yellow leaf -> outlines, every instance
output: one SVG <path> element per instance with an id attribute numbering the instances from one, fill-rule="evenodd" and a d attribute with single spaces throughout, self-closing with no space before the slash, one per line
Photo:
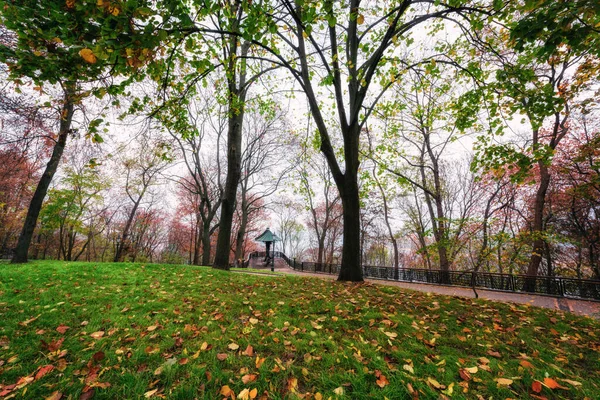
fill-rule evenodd
<path id="1" fill-rule="evenodd" d="M 384 331 L 384 334 L 390 338 L 392 338 L 392 339 L 397 337 L 398 336 L 397 333 L 393 332 L 390 332 Z"/>
<path id="2" fill-rule="evenodd" d="M 226 385 L 222 387 L 220 391 L 220 394 L 227 397 L 231 396 L 233 394 L 234 396 L 234 391 L 227 385 Z"/>
<path id="3" fill-rule="evenodd" d="M 411 373 L 412 374 L 414 374 L 414 369 L 411 365 L 407 364 L 405 364 L 404 366 L 403 364 L 403 369 Z"/>
<path id="4" fill-rule="evenodd" d="M 298 383 L 298 382 L 297 378 L 293 377 L 289 377 L 291 378 L 288 378 L 287 387 L 288 391 L 294 393 L 297 391 Z"/>
<path id="5" fill-rule="evenodd" d="M 207 342 L 203 342 L 200 348 L 201 351 L 207 350 L 208 347 L 208 343 Z"/>
<path id="6" fill-rule="evenodd" d="M 109 9 L 110 13 L 114 16 L 118 16 L 120 12 L 120 9 L 117 7 L 110 7 Z"/>
<path id="7" fill-rule="evenodd" d="M 258 323 L 260 321 L 256 318 L 253 318 L 253 317 L 249 319 L 249 322 L 254 325 Z"/>
<path id="8" fill-rule="evenodd" d="M 260 358 L 257 356 L 255 361 L 255 365 L 257 369 L 259 369 L 265 361 L 265 358 Z"/>
<path id="9" fill-rule="evenodd" d="M 453 392 L 453 389 L 454 383 L 450 383 L 447 388 L 447 389 L 441 392 L 449 396 L 452 396 Z"/>
<path id="10" fill-rule="evenodd" d="M 232 350 L 237 350 L 239 349 L 239 345 L 235 343 L 230 343 L 228 346 L 229 349 Z"/>
<path id="11" fill-rule="evenodd" d="M 247 384 L 256 380 L 257 376 L 254 374 L 246 374 L 241 378 L 243 383 L 246 384 Z"/>
<path id="12" fill-rule="evenodd" d="M 463 368 L 467 371 L 472 374 L 474 374 L 478 372 L 478 367 L 476 366 L 468 368 Z"/>
<path id="13" fill-rule="evenodd" d="M 343 387 L 339 387 L 333 390 L 334 394 L 339 395 L 337 396 L 342 396 L 344 393 L 344 389 Z"/>
<path id="14" fill-rule="evenodd" d="M 559 379 L 562 380 L 564 382 L 571 384 L 573 386 L 579 386 L 583 385 L 579 382 L 567 379 Z"/>
<path id="15" fill-rule="evenodd" d="M 314 395 L 314 399 L 317 400 L 322 400 L 323 398 L 322 394 L 319 392 L 318 392 Z"/>
<path id="16" fill-rule="evenodd" d="M 252 399 L 256 398 L 257 394 L 257 389 L 255 388 L 251 390 L 250 389 L 249 395 L 250 399 Z"/>
<path id="17" fill-rule="evenodd" d="M 149 391 L 148 391 L 144 393 L 144 397 L 146 398 L 150 398 L 151 397 L 158 392 L 158 389 L 154 389 Z"/>
<path id="18" fill-rule="evenodd" d="M 90 49 L 85 48 L 79 51 L 79 55 L 87 62 L 91 64 L 92 64 L 96 63 L 97 59 L 96 57 Z"/>
<path id="19" fill-rule="evenodd" d="M 244 400 L 249 400 L 250 396 L 250 394 L 249 389 L 245 388 L 238 394 L 237 399 Z"/>
<path id="20" fill-rule="evenodd" d="M 362 25 L 364 22 L 364 15 L 360 14 L 357 18 L 357 24 Z"/>
<path id="21" fill-rule="evenodd" d="M 497 379 L 496 380 L 498 384 L 499 385 L 508 386 L 512 384 L 513 382 L 513 380 L 505 378 L 499 378 Z"/>
<path id="22" fill-rule="evenodd" d="M 433 386 L 433 387 L 437 389 L 441 389 L 445 387 L 442 385 L 436 380 L 430 377 L 428 377 L 427 382 Z"/>

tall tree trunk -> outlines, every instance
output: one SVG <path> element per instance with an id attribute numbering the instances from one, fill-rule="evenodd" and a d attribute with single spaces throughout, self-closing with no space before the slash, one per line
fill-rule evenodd
<path id="1" fill-rule="evenodd" d="M 542 258 L 545 240 L 543 236 L 544 230 L 543 221 L 546 195 L 550 182 L 551 177 L 548 168 L 542 162 L 538 163 L 540 170 L 540 182 L 536 193 L 534 207 L 534 219 L 532 229 L 533 242 L 532 245 L 532 253 L 527 271 L 528 280 L 527 278 L 523 289 L 532 293 L 535 289 L 535 278 L 538 274 L 539 268 Z"/>
<path id="2" fill-rule="evenodd" d="M 40 179 L 30 203 L 21 233 L 20 234 L 13 258 L 11 263 L 26 263 L 28 260 L 28 253 L 32 238 L 43 203 L 50 185 L 60 162 L 71 128 L 72 119 L 74 111 L 74 105 L 71 97 L 71 93 L 68 89 L 65 93 L 64 102 L 61 112 L 61 117 L 58 138 L 53 149 L 52 154 Z"/>
<path id="3" fill-rule="evenodd" d="M 386 225 L 388 232 L 389 238 L 393 246 L 394 256 L 394 279 L 397 280 L 399 279 L 399 253 L 397 241 L 394 236 L 392 228 L 390 223 L 388 202 L 387 201 L 387 197 L 384 189 L 377 177 L 377 172 L 375 166 L 373 170 L 373 175 L 376 183 L 378 187 L 383 200 L 384 212 L 384 221 Z"/>
<path id="4" fill-rule="evenodd" d="M 243 110 L 236 113 L 230 110 L 228 133 L 227 174 L 223 197 L 221 204 L 221 214 L 219 222 L 219 229 L 215 259 L 213 268 L 229 270 L 230 246 L 232 225 L 236 204 L 237 190 L 241 174 L 242 136 Z"/>
<path id="5" fill-rule="evenodd" d="M 211 249 L 211 235 L 210 228 L 207 224 L 203 224 L 202 237 L 202 265 L 206 266 L 210 265 Z"/>
<path id="6" fill-rule="evenodd" d="M 199 231 L 200 231 L 200 227 L 201 223 L 198 217 L 196 220 L 196 224 L 193 230 L 192 238 L 193 248 L 193 260 L 190 261 L 194 265 L 200 265 L 200 257 L 202 241 L 202 236 Z"/>
<path id="7" fill-rule="evenodd" d="M 317 263 L 321 264 L 324 262 L 325 244 L 325 232 L 323 232 L 323 236 L 322 234 L 318 239 L 318 248 Z"/>
<path id="8" fill-rule="evenodd" d="M 343 182 L 341 186 L 338 183 L 338 189 L 342 198 L 343 216 L 343 235 L 342 258 L 342 266 L 338 277 L 338 281 L 344 281 L 363 282 L 363 274 L 361 266 L 360 237 L 360 204 L 357 172 L 358 168 L 358 160 L 356 156 L 355 164 L 350 160 L 346 159 L 346 170 L 343 177 Z"/>
<path id="9" fill-rule="evenodd" d="M 246 231 L 248 219 L 248 208 L 245 200 L 243 200 L 241 208 L 242 214 L 239 228 L 237 233 L 236 240 L 235 258 L 236 262 L 243 258 L 244 240 L 246 235 Z"/>
<path id="10" fill-rule="evenodd" d="M 130 230 L 138 208 L 143 196 L 145 192 L 145 187 L 138 199 L 135 203 L 129 215 L 125 225 L 122 232 L 120 240 L 117 245 L 117 248 L 115 253 L 114 262 L 122 262 L 129 247 L 129 236 Z"/>

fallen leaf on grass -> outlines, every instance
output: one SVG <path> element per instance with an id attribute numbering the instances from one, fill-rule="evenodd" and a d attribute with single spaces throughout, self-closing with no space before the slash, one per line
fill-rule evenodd
<path id="1" fill-rule="evenodd" d="M 254 355 L 254 351 L 252 346 L 250 345 L 248 345 L 246 349 L 242 354 L 243 354 L 247 356 L 252 357 Z"/>
<path id="2" fill-rule="evenodd" d="M 471 374 L 474 374 L 478 372 L 478 367 L 476 366 L 473 367 L 465 368 L 464 369 Z"/>
<path id="3" fill-rule="evenodd" d="M 222 387 L 220 391 L 220 394 L 227 397 L 235 397 L 235 392 L 227 385 L 226 385 Z"/>
<path id="4" fill-rule="evenodd" d="M 64 337 L 55 341 L 51 341 L 49 344 L 42 340 L 41 339 L 42 348 L 43 348 L 51 352 L 54 352 L 59 350 L 61 346 L 65 339 Z"/>
<path id="5" fill-rule="evenodd" d="M 41 315 L 41 314 L 37 316 L 29 319 L 25 321 L 19 322 L 19 325 L 26 327 L 28 325 L 32 322 L 38 319 Z"/>
<path id="6" fill-rule="evenodd" d="M 489 350 L 487 353 L 489 355 L 496 358 L 500 358 L 502 357 L 500 353 L 496 351 Z"/>
<path id="7" fill-rule="evenodd" d="M 540 393 L 542 390 L 542 385 L 540 381 L 535 380 L 535 381 L 532 382 L 532 390 L 536 393 Z"/>
<path id="8" fill-rule="evenodd" d="M 87 388 L 87 391 L 84 392 L 80 395 L 79 400 L 88 400 L 94 397 L 95 392 L 94 389 Z"/>
<path id="9" fill-rule="evenodd" d="M 97 352 L 93 354 L 92 359 L 96 362 L 98 362 L 104 359 L 105 357 L 105 356 L 104 352 L 100 351 Z"/>
<path id="10" fill-rule="evenodd" d="M 390 338 L 394 339 L 395 338 L 399 335 L 398 334 L 394 332 L 392 332 L 384 331 L 384 334 Z"/>
<path id="11" fill-rule="evenodd" d="M 234 343 L 230 343 L 228 346 L 228 347 L 230 350 L 234 350 L 234 351 L 239 349 L 240 346 L 238 344 Z"/>
<path id="12" fill-rule="evenodd" d="M 459 369 L 459 374 L 462 379 L 467 382 L 471 380 L 471 376 L 469 372 L 468 372 L 464 369 L 460 368 L 462 369 Z"/>
<path id="13" fill-rule="evenodd" d="M 444 389 L 445 387 L 445 386 L 441 384 L 436 380 L 430 377 L 428 377 L 427 380 L 428 383 L 436 389 Z"/>
<path id="14" fill-rule="evenodd" d="M 146 398 L 150 398 L 151 397 L 158 392 L 158 389 L 154 389 L 149 391 L 148 391 L 144 393 L 144 397 Z"/>
<path id="15" fill-rule="evenodd" d="M 534 366 L 529 361 L 525 360 L 521 360 L 520 363 L 520 364 L 523 368 L 534 369 Z"/>
<path id="16" fill-rule="evenodd" d="M 223 361 L 226 359 L 227 359 L 228 355 L 225 353 L 218 353 L 216 356 L 218 360 Z"/>
<path id="17" fill-rule="evenodd" d="M 49 396 L 44 399 L 47 400 L 60 400 L 63 396 L 64 395 L 60 392 L 56 391 Z"/>
<path id="18" fill-rule="evenodd" d="M 555 380 L 551 378 L 544 378 L 544 385 L 551 389 L 557 389 L 570 390 L 567 388 L 562 386 Z"/>
<path id="19" fill-rule="evenodd" d="M 257 375 L 253 374 L 245 374 L 241 379 L 244 384 L 249 384 L 247 383 L 252 382 L 256 380 L 257 379 Z"/>
<path id="20" fill-rule="evenodd" d="M 70 327 L 65 325 L 60 324 L 56 329 L 56 331 L 60 333 L 60 334 L 64 334 Z"/>
<path id="21" fill-rule="evenodd" d="M 38 380 L 54 369 L 54 366 L 52 365 L 47 365 L 40 367 L 35 375 L 35 380 Z"/>
<path id="22" fill-rule="evenodd" d="M 262 366 L 265 361 L 265 358 L 260 358 L 257 356 L 255 361 L 255 365 L 258 370 L 261 366 Z"/>
<path id="23" fill-rule="evenodd" d="M 105 332 L 103 331 L 98 331 L 91 334 L 90 335 L 91 337 L 95 339 L 99 339 L 103 337 Z"/>
<path id="24" fill-rule="evenodd" d="M 582 384 L 582 383 L 575 381 L 567 379 L 561 379 L 563 378 L 559 379 L 564 382 L 568 383 L 573 386 L 581 386 Z"/>
<path id="25" fill-rule="evenodd" d="M 287 383 L 287 390 L 292 393 L 295 393 L 297 389 L 298 385 L 298 381 L 297 378 L 293 377 L 289 377 Z"/>
<path id="26" fill-rule="evenodd" d="M 497 378 L 496 380 L 499 386 L 508 386 L 512 384 L 513 382 L 513 380 L 512 379 L 502 378 Z"/>
<path id="27" fill-rule="evenodd" d="M 340 386 L 340 387 L 337 388 L 333 390 L 334 394 L 338 395 L 339 396 L 345 395 L 344 394 L 344 388 Z"/>
<path id="28" fill-rule="evenodd" d="M 381 374 L 378 378 L 376 382 L 376 383 L 380 388 L 384 388 L 385 386 L 389 385 L 389 382 L 385 375 Z"/>

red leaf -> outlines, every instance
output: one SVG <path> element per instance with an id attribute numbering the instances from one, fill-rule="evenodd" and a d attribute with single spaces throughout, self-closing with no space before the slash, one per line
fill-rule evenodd
<path id="1" fill-rule="evenodd" d="M 469 372 L 462 368 L 460 369 L 459 370 L 459 374 L 462 379 L 467 382 L 471 380 L 471 376 Z"/>
<path id="2" fill-rule="evenodd" d="M 52 365 L 46 365 L 41 367 L 40 367 L 37 372 L 34 379 L 37 380 L 41 378 L 45 375 L 50 372 L 54 369 L 54 366 Z"/>
<path id="3" fill-rule="evenodd" d="M 92 357 L 94 361 L 98 362 L 104 359 L 105 357 L 105 356 L 104 352 L 100 351 L 96 352 Z"/>
<path id="4" fill-rule="evenodd" d="M 56 329 L 56 331 L 62 334 L 63 334 L 71 327 L 61 324 Z"/>
<path id="5" fill-rule="evenodd" d="M 49 344 L 42 340 L 41 339 L 42 347 L 43 348 L 51 352 L 53 352 L 59 350 L 61 346 L 65 339 L 66 338 L 60 338 L 59 340 L 50 342 Z"/>
<path id="6" fill-rule="evenodd" d="M 93 391 L 95 390 L 88 387 L 84 387 L 84 392 L 80 394 L 79 400 L 88 400 L 94 397 L 95 392 Z"/>
<path id="7" fill-rule="evenodd" d="M 542 385 L 540 381 L 535 380 L 532 384 L 532 390 L 536 393 L 540 393 L 542 390 Z"/>

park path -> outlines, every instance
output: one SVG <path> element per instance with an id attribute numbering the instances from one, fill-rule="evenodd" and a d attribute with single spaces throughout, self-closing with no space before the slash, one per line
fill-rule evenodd
<path id="1" fill-rule="evenodd" d="M 590 317 L 600 320 L 600 302 L 563 298 L 557 298 L 549 296 L 534 295 L 523 293 L 505 292 L 477 289 L 480 298 L 495 301 L 510 302 L 563 311 Z M 365 281 L 374 284 L 386 285 L 425 292 L 462 297 L 474 298 L 475 294 L 471 288 L 458 287 L 452 286 L 444 286 L 429 284 L 392 281 L 373 279 L 365 279 Z M 312 273 L 296 271 L 286 266 L 284 267 L 276 264 L 275 272 L 298 276 L 306 276 L 315 277 L 323 279 L 337 279 L 335 275 Z"/>

